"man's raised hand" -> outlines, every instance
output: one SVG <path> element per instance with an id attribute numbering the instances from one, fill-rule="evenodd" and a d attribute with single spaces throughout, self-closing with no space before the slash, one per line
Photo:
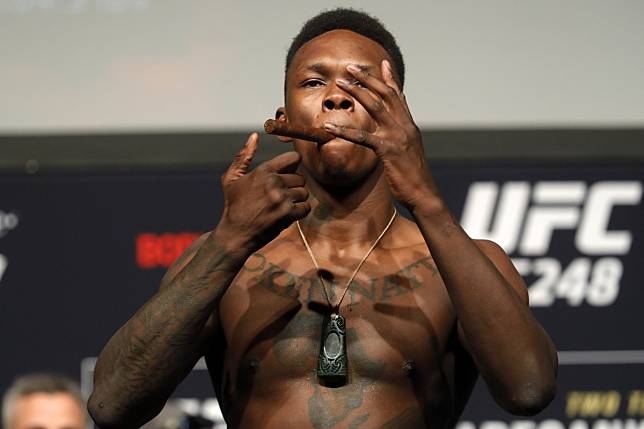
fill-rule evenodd
<path id="1" fill-rule="evenodd" d="M 249 167 L 257 148 L 259 138 L 257 133 L 252 133 L 242 149 L 236 156 L 221 180 L 225 201 L 222 217 L 218 228 L 224 228 L 228 234 L 232 234 L 245 252 L 254 252 L 272 240 L 284 229 L 297 220 L 304 218 L 311 211 L 304 179 L 296 170 L 301 158 L 296 152 L 287 152 L 261 164 L 250 172 Z"/>
<path id="2" fill-rule="evenodd" d="M 362 129 L 326 123 L 324 129 L 341 138 L 371 148 L 381 160 L 391 190 L 395 198 L 411 210 L 427 195 L 435 196 L 437 192 L 432 176 L 426 164 L 420 132 L 413 120 L 404 95 L 395 81 L 389 61 L 383 60 L 381 65 L 382 79 L 360 67 L 349 65 L 346 70 L 362 85 L 355 85 L 341 79 L 336 80 L 337 85 L 361 104 L 377 124 L 376 130 L 372 132 Z"/>

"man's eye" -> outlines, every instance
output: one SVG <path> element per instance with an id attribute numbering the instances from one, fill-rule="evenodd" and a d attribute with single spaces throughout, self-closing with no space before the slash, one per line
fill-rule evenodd
<path id="1" fill-rule="evenodd" d="M 320 80 L 315 79 L 311 79 L 304 82 L 302 86 L 305 87 L 315 87 L 323 85 L 324 83 Z"/>
<path id="2" fill-rule="evenodd" d="M 359 80 L 355 80 L 351 83 L 354 85 L 358 86 L 362 88 L 366 88 L 366 85 L 360 81 Z"/>

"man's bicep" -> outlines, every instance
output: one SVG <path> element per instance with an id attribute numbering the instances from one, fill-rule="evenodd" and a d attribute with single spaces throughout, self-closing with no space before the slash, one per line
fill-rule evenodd
<path id="1" fill-rule="evenodd" d="M 488 240 L 475 240 L 475 243 L 493 264 L 499 272 L 526 305 L 528 305 L 529 300 L 527 287 L 523 279 L 514 266 L 511 260 L 502 248 L 497 244 Z"/>
<path id="2" fill-rule="evenodd" d="M 520 275 L 503 249 L 497 244 L 488 240 L 473 240 L 477 246 L 495 267 L 523 303 L 527 306 L 529 301 L 527 288 L 523 279 Z M 459 341 L 464 348 L 469 351 L 469 345 L 461 325 L 457 320 L 457 329 Z"/>

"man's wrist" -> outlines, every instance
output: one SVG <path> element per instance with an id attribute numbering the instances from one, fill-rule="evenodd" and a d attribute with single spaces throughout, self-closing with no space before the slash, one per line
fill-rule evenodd
<path id="1" fill-rule="evenodd" d="M 225 251 L 229 257 L 229 260 L 234 263 L 244 263 L 247 258 L 251 255 L 253 251 L 252 244 L 249 238 L 230 229 L 220 223 L 212 232 L 209 238 L 210 239 L 217 243 L 217 245 Z"/>
<path id="2" fill-rule="evenodd" d="M 414 199 L 413 204 L 407 207 L 414 217 L 433 216 L 443 213 L 448 209 L 444 201 L 440 196 L 433 192 L 427 191 Z"/>

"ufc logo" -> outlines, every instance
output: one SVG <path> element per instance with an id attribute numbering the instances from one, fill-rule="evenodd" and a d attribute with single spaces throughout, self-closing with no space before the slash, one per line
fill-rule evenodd
<path id="1" fill-rule="evenodd" d="M 613 209 L 616 205 L 639 205 L 642 194 L 642 184 L 638 181 L 603 181 L 594 183 L 589 188 L 584 181 L 545 181 L 534 183 L 518 182 L 507 182 L 501 186 L 494 182 L 476 182 L 471 185 L 466 198 L 461 224 L 471 237 L 495 241 L 510 254 L 518 250 L 519 254 L 527 256 L 545 255 L 549 249 L 553 233 L 557 230 L 576 230 L 575 243 L 577 250 L 586 255 L 610 254 L 615 255 L 625 254 L 631 249 L 632 233 L 625 230 L 609 230 L 609 223 Z"/>

